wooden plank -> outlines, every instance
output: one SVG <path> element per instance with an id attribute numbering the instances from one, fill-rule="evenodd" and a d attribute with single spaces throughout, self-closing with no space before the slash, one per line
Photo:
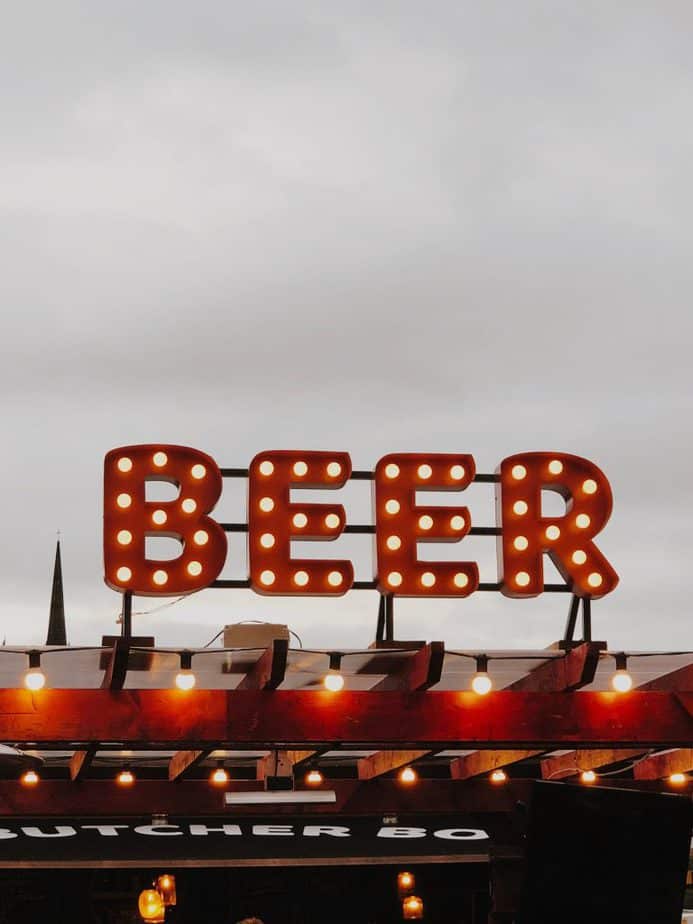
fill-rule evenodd
<path id="1" fill-rule="evenodd" d="M 94 756 L 97 750 L 97 744 L 91 744 L 84 750 L 75 751 L 70 760 L 69 766 L 70 780 L 75 781 L 80 780 L 87 772 L 92 762 Z"/>
<path id="2" fill-rule="evenodd" d="M 108 663 L 102 679 L 101 688 L 113 691 L 118 691 L 123 689 L 124 684 L 127 672 L 131 644 L 129 640 L 124 638 L 117 638 L 110 653 Z"/>
<path id="3" fill-rule="evenodd" d="M 633 774 L 636 780 L 652 780 L 665 779 L 673 773 L 688 773 L 693 771 L 693 748 L 681 748 L 651 755 L 636 763 L 633 769 Z"/>
<path id="4" fill-rule="evenodd" d="M 308 760 L 319 752 L 315 750 L 304 751 L 292 750 L 273 751 L 259 759 L 256 764 L 256 780 L 265 780 L 267 776 L 293 776 L 295 766 Z"/>
<path id="5" fill-rule="evenodd" d="M 381 681 L 371 688 L 370 692 L 395 691 L 415 691 L 426 690 L 440 681 L 442 672 L 444 657 L 444 642 L 431 642 L 426 644 L 412 656 L 402 661 L 402 670 L 384 677 Z"/>
<path id="6" fill-rule="evenodd" d="M 644 748 L 638 749 L 581 749 L 567 752 L 561 755 L 547 757 L 540 762 L 542 779 L 557 779 L 576 774 L 584 770 L 595 770 L 619 762 L 636 758 L 643 753 Z"/>
<path id="7" fill-rule="evenodd" d="M 590 684 L 594 679 L 599 660 L 601 647 L 595 643 L 584 643 L 569 651 L 563 657 L 551 659 L 541 663 L 526 675 L 503 689 L 507 690 L 530 692 L 551 692 L 575 690 Z"/>
<path id="8" fill-rule="evenodd" d="M 283 682 L 286 670 L 289 644 L 288 639 L 276 639 L 262 654 L 255 664 L 238 685 L 237 690 L 274 690 Z"/>
<path id="9" fill-rule="evenodd" d="M 173 781 L 180 780 L 186 772 L 195 767 L 212 752 L 208 749 L 203 749 L 199 750 L 192 750 L 180 751 L 174 754 L 169 761 L 168 770 L 168 775 L 169 781 Z"/>
<path id="10" fill-rule="evenodd" d="M 482 750 L 452 759 L 449 766 L 451 779 L 466 780 L 478 776 L 485 775 L 496 769 L 507 767 L 519 762 L 543 754 L 542 750 Z"/>
<path id="11" fill-rule="evenodd" d="M 390 751 L 379 751 L 372 755 L 361 758 L 357 761 L 358 780 L 369 780 L 408 765 L 432 753 L 430 750 L 392 750 Z"/>
<path id="12" fill-rule="evenodd" d="M 693 691 L 693 664 L 690 664 L 654 679 L 637 687 L 641 691 L 675 691 L 686 692 Z"/>
<path id="13" fill-rule="evenodd" d="M 588 691 L 572 694 L 499 691 L 480 697 L 472 692 L 434 691 L 419 693 L 343 691 L 336 695 L 325 691 L 287 690 L 269 691 L 173 690 L 44 690 L 0 689 L 0 742 L 37 747 L 47 743 L 79 750 L 91 741 L 117 741 L 149 748 L 162 744 L 186 750 L 221 747 L 227 742 L 254 749 L 313 749 L 338 744 L 366 749 L 389 748 L 400 750 L 404 741 L 413 749 L 438 750 L 444 748 L 542 749 L 611 747 L 644 749 L 689 746 L 693 739 L 693 715 L 683 707 L 686 694 L 635 691 L 627 694 Z"/>

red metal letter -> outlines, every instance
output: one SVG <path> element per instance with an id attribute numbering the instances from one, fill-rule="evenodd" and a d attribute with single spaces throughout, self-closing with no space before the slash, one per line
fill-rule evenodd
<path id="1" fill-rule="evenodd" d="M 431 562 L 418 560 L 417 543 L 427 541 L 457 542 L 469 532 L 471 520 L 467 507 L 424 507 L 416 505 L 416 492 L 424 490 L 443 491 L 460 491 L 473 481 L 475 470 L 473 456 L 465 454 L 406 454 L 389 454 L 378 462 L 375 470 L 374 495 L 376 518 L 377 580 L 380 593 L 393 593 L 404 596 L 453 597 L 470 595 L 478 585 L 478 566 L 472 562 Z"/>
<path id="2" fill-rule="evenodd" d="M 543 591 L 543 554 L 547 553 L 575 595 L 596 599 L 612 591 L 618 583 L 617 574 L 592 540 L 603 528 L 610 516 L 612 508 L 612 492 L 606 476 L 596 465 L 581 457 L 559 453 L 534 452 L 513 455 L 500 464 L 500 483 L 497 489 L 497 512 L 502 535 L 499 539 L 502 592 L 510 597 L 533 597 Z M 558 517 L 542 517 L 541 494 L 547 490 L 557 492 L 566 500 L 566 514 Z"/>
<path id="3" fill-rule="evenodd" d="M 227 543 L 223 529 L 209 515 L 221 494 L 222 482 L 220 470 L 211 457 L 194 449 L 169 445 L 141 445 L 113 449 L 105 458 L 104 489 L 104 558 L 106 583 L 115 590 L 153 596 L 186 594 L 206 587 L 218 577 L 226 559 Z M 146 558 L 145 539 L 153 536 L 165 536 L 177 539 L 183 544 L 183 553 L 174 560 L 159 561 Z M 146 481 L 166 481 L 180 488 L 178 498 L 170 501 L 145 501 Z"/>
<path id="4" fill-rule="evenodd" d="M 352 586 L 354 574 L 351 562 L 343 560 L 295 560 L 291 558 L 291 540 L 334 540 L 343 532 L 346 516 L 342 505 L 290 503 L 291 487 L 316 488 L 341 488 L 352 474 L 349 454 L 341 452 L 331 453 L 311 451 L 267 451 L 254 457 L 249 470 L 248 521 L 248 542 L 251 586 L 258 592 L 268 594 L 342 595 Z"/>

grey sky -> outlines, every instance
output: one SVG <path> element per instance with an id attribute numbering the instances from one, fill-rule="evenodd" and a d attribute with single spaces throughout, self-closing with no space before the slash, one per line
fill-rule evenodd
<path id="1" fill-rule="evenodd" d="M 558 449 L 585 455 L 604 467 L 614 489 L 616 510 L 600 544 L 622 577 L 617 592 L 594 606 L 595 632 L 616 647 L 691 647 L 691 617 L 686 575 L 691 557 L 690 387 L 693 100 L 690 3 L 412 2 L 16 3 L 5 9 L 0 67 L 2 106 L 0 193 L 4 538 L 0 572 L 0 630 L 11 644 L 43 640 L 55 533 L 61 528 L 70 641 L 92 643 L 111 630 L 119 598 L 102 583 L 100 542 L 102 457 L 112 446 L 160 440 L 198 446 L 226 465 L 244 465 L 262 448 L 347 449 L 357 467 L 370 467 L 385 452 L 410 449 L 473 452 L 481 472 L 521 449 Z M 373 635 L 375 595 L 355 592 L 340 600 L 272 601 L 243 592 L 207 591 L 135 624 L 162 643 L 204 643 L 222 623 L 251 617 L 289 622 L 310 645 L 367 644 Z M 397 607 L 400 638 L 444 638 L 451 646 L 544 646 L 562 632 L 567 600 L 553 596 L 522 603 L 480 593 L 466 602 L 403 603 Z M 483 573 L 493 579 L 495 549 L 487 542 L 450 549 L 465 559 L 478 553 Z M 480 524 L 492 522 L 492 495 L 476 486 L 469 502 Z M 229 485 L 219 513 L 242 517 L 240 485 Z M 351 542 L 360 576 L 370 576 L 370 544 Z M 368 491 L 352 488 L 355 517 L 368 515 Z M 243 573 L 242 545 L 232 544 L 231 571 Z"/>

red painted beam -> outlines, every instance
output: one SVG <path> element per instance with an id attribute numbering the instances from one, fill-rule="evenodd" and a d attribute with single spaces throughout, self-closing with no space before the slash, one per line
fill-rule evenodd
<path id="1" fill-rule="evenodd" d="M 471 692 L 429 691 L 424 693 L 295 691 L 170 691 L 46 690 L 35 693 L 15 689 L 0 691 L 0 741 L 24 745 L 49 743 L 78 748 L 91 741 L 113 741 L 152 747 L 160 743 L 182 749 L 202 749 L 228 742 L 240 747 L 264 749 L 313 749 L 330 743 L 371 748 L 410 748 L 436 750 L 447 746 L 542 749 L 574 747 L 687 747 L 693 739 L 693 715 L 684 706 L 686 694 L 639 692 L 524 693 L 500 691 L 480 697 Z"/>
<path id="2" fill-rule="evenodd" d="M 575 690 L 591 683 L 594 679 L 599 659 L 601 647 L 598 643 L 584 643 L 565 653 L 563 657 L 551 659 L 542 663 L 527 674 L 503 689 L 520 692 L 551 692 Z"/>
<path id="3" fill-rule="evenodd" d="M 370 692 L 397 691 L 423 691 L 438 683 L 441 678 L 444 659 L 444 642 L 431 642 L 426 644 L 414 654 L 403 661 L 403 669 L 397 673 L 391 673 L 370 689 Z"/>

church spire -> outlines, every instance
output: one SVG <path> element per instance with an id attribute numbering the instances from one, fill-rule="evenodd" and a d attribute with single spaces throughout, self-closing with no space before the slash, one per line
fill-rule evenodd
<path id="1" fill-rule="evenodd" d="M 64 605 L 60 544 L 60 539 L 57 540 L 53 577 L 48 630 L 46 645 L 67 645 Z"/>

